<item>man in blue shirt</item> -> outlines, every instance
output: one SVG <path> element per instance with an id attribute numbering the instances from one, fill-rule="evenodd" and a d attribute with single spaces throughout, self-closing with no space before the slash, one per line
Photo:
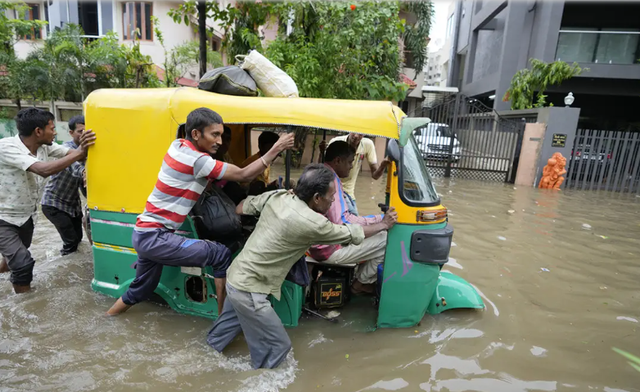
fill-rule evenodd
<path id="1" fill-rule="evenodd" d="M 59 173 L 51 177 L 45 188 L 41 203 L 43 215 L 55 226 L 63 241 L 63 247 L 60 252 L 63 256 L 75 252 L 83 237 L 83 220 L 82 209 L 79 191 L 83 186 L 83 173 L 85 169 L 85 160 L 74 163 Z M 71 140 L 62 144 L 71 149 L 77 149 L 80 144 L 80 138 L 85 129 L 84 116 L 75 116 L 68 123 Z"/>

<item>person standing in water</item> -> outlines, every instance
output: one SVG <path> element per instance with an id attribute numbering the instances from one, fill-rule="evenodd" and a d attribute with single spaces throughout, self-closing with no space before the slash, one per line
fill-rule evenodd
<path id="1" fill-rule="evenodd" d="M 262 173 L 281 152 L 294 145 L 294 134 L 283 134 L 270 150 L 259 159 L 242 169 L 236 166 L 212 158 L 222 143 L 223 121 L 218 113 L 204 107 L 193 110 L 187 117 L 185 139 L 177 139 L 171 145 L 164 158 L 155 187 L 148 199 L 143 213 L 139 215 L 133 233 L 132 242 L 138 256 L 136 264 L 136 277 L 126 292 L 106 313 L 111 316 L 120 314 L 132 306 L 149 298 L 160 282 L 163 266 L 212 267 L 216 290 L 219 315 L 225 300 L 226 271 L 231 262 L 231 253 L 226 246 L 213 241 L 189 239 L 174 233 L 181 226 L 210 181 L 215 180 L 225 180 L 241 182 L 249 182 Z"/>
<path id="2" fill-rule="evenodd" d="M 81 135 L 79 148 L 73 149 L 55 143 L 56 134 L 53 113 L 37 108 L 28 108 L 20 110 L 16 117 L 18 135 L 0 139 L 0 253 L 4 259 L 0 262 L 0 272 L 11 272 L 10 280 L 16 293 L 30 292 L 35 261 L 29 251 L 33 235 L 38 205 L 41 199 L 43 186 L 46 178 L 61 172 L 76 162 L 83 161 L 87 156 L 87 150 L 95 141 L 95 134 L 91 131 L 86 131 Z"/>

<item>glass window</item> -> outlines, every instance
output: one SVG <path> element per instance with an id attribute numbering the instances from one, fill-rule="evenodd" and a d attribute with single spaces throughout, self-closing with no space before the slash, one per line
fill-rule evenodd
<path id="1" fill-rule="evenodd" d="M 423 159 L 413 136 L 412 136 L 407 144 L 403 149 L 401 168 L 401 176 L 400 191 L 406 200 L 413 203 L 426 204 L 430 204 L 438 202 L 439 198 L 429 175 Z"/>
<path id="2" fill-rule="evenodd" d="M 140 2 L 128 2 L 123 4 L 123 35 L 125 40 L 132 40 L 135 38 L 146 41 L 153 41 L 153 29 L 151 19 L 153 15 L 153 8 L 152 3 Z"/>
<path id="3" fill-rule="evenodd" d="M 597 43 L 598 34 L 592 33 L 585 33 L 561 32 L 559 36 L 556 59 L 570 63 L 573 62 L 593 62 L 593 56 Z M 572 30 L 593 31 L 597 31 L 597 29 L 591 28 L 562 28 L 562 30 Z"/>
<path id="4" fill-rule="evenodd" d="M 621 64 L 632 64 L 636 62 L 636 51 L 638 47 L 639 35 L 625 34 L 600 34 L 600 41 L 599 41 L 596 53 L 596 63 Z M 625 31 L 640 31 L 637 29 L 625 29 Z M 615 31 L 615 29 L 602 29 L 602 31 Z"/>
<path id="5" fill-rule="evenodd" d="M 22 16 L 22 19 L 31 21 L 40 20 L 40 5 L 36 4 L 27 4 L 28 8 Z M 42 34 L 41 29 L 32 29 L 32 33 L 26 35 L 21 38 L 27 40 L 37 40 L 42 39 Z"/>

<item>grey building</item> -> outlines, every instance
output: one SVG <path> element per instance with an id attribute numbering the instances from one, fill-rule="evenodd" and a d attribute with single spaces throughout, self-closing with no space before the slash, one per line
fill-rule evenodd
<path id="1" fill-rule="evenodd" d="M 640 122 L 640 3 L 607 1 L 595 2 L 584 2 L 553 0 L 511 0 L 505 1 L 459 0 L 454 11 L 455 26 L 448 80 L 448 86 L 458 87 L 463 94 L 477 98 L 498 110 L 510 109 L 510 104 L 502 99 L 514 74 L 519 70 L 527 67 L 532 57 L 549 63 L 555 60 L 578 63 L 590 71 L 549 89 L 548 100 L 556 106 L 564 106 L 563 100 L 569 91 L 576 97 L 573 106 L 581 108 L 581 121 L 583 126 L 606 127 L 621 127 Z"/>

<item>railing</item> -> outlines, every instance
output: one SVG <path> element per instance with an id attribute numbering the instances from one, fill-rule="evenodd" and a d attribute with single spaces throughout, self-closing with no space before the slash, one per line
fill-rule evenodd
<path id="1" fill-rule="evenodd" d="M 564 28 L 560 30 L 556 55 L 557 60 L 568 62 L 596 63 L 613 64 L 636 64 L 640 58 L 640 29 L 636 31 L 626 31 L 583 29 Z"/>

